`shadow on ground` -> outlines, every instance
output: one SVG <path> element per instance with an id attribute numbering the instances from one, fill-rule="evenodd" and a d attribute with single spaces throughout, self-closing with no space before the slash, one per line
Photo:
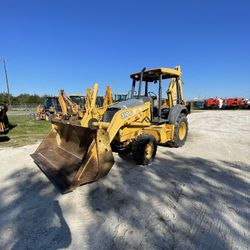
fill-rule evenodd
<path id="1" fill-rule="evenodd" d="M 245 249 L 250 246 L 250 193 L 249 174 L 250 166 L 242 163 L 218 162 L 209 161 L 201 158 L 184 158 L 168 152 L 168 159 L 157 158 L 151 166 L 137 166 L 130 161 L 118 160 L 115 167 L 118 171 L 111 171 L 106 179 L 92 184 L 88 198 L 91 209 L 99 216 L 104 218 L 103 223 L 97 223 L 88 228 L 89 244 L 92 249 L 135 249 L 139 248 L 154 249 Z"/>
<path id="2" fill-rule="evenodd" d="M 4 181 L 4 187 L 1 187 L 0 196 L 0 249 L 56 249 L 65 248 L 69 246 L 71 242 L 71 232 L 63 216 L 62 211 L 56 197 L 58 193 L 45 178 L 41 178 L 40 173 L 35 170 L 32 170 L 28 168 L 23 168 L 17 172 L 7 177 Z"/>
<path id="3" fill-rule="evenodd" d="M 0 134 L 0 142 L 6 142 L 10 140 L 11 139 L 7 136 L 1 136 Z"/>
<path id="4" fill-rule="evenodd" d="M 9 131 L 13 129 L 18 126 L 17 124 L 13 124 L 9 123 L 8 127 Z"/>

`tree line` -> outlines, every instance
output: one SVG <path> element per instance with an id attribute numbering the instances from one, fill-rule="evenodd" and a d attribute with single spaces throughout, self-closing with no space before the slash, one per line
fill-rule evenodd
<path id="1" fill-rule="evenodd" d="M 40 96 L 36 94 L 31 94 L 23 93 L 17 96 L 10 95 L 10 100 L 12 105 L 22 105 L 37 104 L 41 104 L 43 103 L 46 96 L 47 95 Z M 5 92 L 0 92 L 0 103 L 4 104 L 4 103 L 8 104 L 9 102 L 8 98 L 8 94 Z"/>

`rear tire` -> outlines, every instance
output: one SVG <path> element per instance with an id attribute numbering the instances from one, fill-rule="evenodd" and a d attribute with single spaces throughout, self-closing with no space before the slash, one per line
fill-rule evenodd
<path id="1" fill-rule="evenodd" d="M 132 154 L 136 164 L 141 165 L 148 165 L 155 157 L 157 149 L 157 145 L 155 137 L 151 135 L 143 134 L 134 139 L 132 147 Z"/>
<path id="2" fill-rule="evenodd" d="M 181 112 L 177 120 L 176 121 L 174 128 L 174 133 L 173 140 L 169 142 L 167 142 L 167 145 L 171 147 L 182 147 L 185 143 L 188 133 L 188 123 L 186 115 L 182 113 Z"/>

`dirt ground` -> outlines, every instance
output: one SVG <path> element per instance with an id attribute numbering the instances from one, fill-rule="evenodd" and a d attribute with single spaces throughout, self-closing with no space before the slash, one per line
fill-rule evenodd
<path id="1" fill-rule="evenodd" d="M 116 163 L 107 177 L 95 183 L 83 186 L 68 194 L 61 195 L 34 163 L 29 155 L 37 148 L 38 144 L 12 149 L 0 149 L 0 249 L 143 249 L 250 249 L 250 111 L 208 111 L 194 113 L 189 116 L 189 137 L 184 147 L 176 149 L 159 146 L 156 159 L 150 166 L 136 166 L 131 160 L 125 161 L 115 154 Z"/>

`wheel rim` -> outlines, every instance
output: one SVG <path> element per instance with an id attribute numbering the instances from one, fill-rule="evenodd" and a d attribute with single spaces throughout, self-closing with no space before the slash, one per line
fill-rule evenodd
<path id="1" fill-rule="evenodd" d="M 145 156 L 147 159 L 151 159 L 153 155 L 154 151 L 154 144 L 151 142 L 150 142 L 146 145 L 145 150 Z"/>
<path id="2" fill-rule="evenodd" d="M 186 123 L 182 121 L 179 126 L 179 139 L 182 140 L 185 138 L 187 129 Z"/>

